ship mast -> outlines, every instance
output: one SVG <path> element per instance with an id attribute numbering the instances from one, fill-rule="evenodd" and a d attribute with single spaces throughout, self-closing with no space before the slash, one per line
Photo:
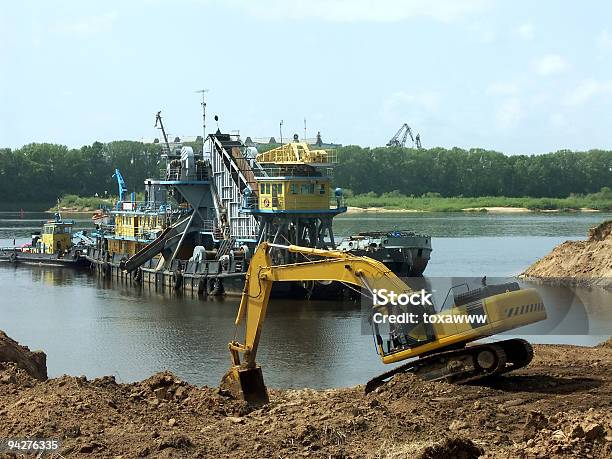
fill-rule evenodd
<path id="1" fill-rule="evenodd" d="M 202 109 L 202 127 L 203 131 L 202 146 L 202 157 L 204 157 L 204 145 L 206 138 L 206 110 L 205 93 L 209 91 L 208 89 L 202 89 L 195 92 L 197 93 L 201 93 L 202 95 L 202 103 L 201 101 Z"/>

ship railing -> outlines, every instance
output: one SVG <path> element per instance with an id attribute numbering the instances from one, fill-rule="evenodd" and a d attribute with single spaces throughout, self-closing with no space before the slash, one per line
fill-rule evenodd
<path id="1" fill-rule="evenodd" d="M 269 210 L 276 209 L 307 210 L 320 210 L 322 211 L 340 209 L 346 208 L 346 199 L 341 195 L 340 197 L 331 197 L 328 203 L 328 207 L 322 206 L 320 202 L 315 202 L 311 203 L 299 197 L 291 198 L 271 197 Z M 242 204 L 242 210 L 255 210 L 259 208 L 259 198 L 256 196 L 243 197 Z"/>
<path id="2" fill-rule="evenodd" d="M 132 212 L 136 211 L 140 212 L 160 214 L 171 214 L 180 213 L 186 209 L 164 202 L 136 201 L 124 201 L 119 203 L 118 204 L 116 210 L 121 211 Z"/>
<path id="3" fill-rule="evenodd" d="M 330 204 L 330 208 L 334 209 L 346 208 L 347 205 L 344 196 L 331 196 L 329 204 Z"/>
<path id="4" fill-rule="evenodd" d="M 325 149 L 326 155 L 326 159 L 325 163 L 333 164 L 337 164 L 338 162 L 338 155 L 336 150 L 334 149 Z"/>
<path id="5" fill-rule="evenodd" d="M 310 177 L 329 176 L 333 175 L 333 168 L 329 167 L 309 169 L 302 168 L 297 165 L 288 165 L 283 167 L 262 165 L 262 167 L 258 169 L 253 169 L 254 173 L 257 178 L 264 177 L 275 177 L 306 176 Z"/>
<path id="6" fill-rule="evenodd" d="M 191 169 L 189 174 L 185 173 L 182 166 L 166 168 L 160 170 L 160 178 L 163 180 L 170 180 L 174 181 L 185 180 L 193 180 L 204 181 L 209 179 L 208 170 L 208 166 L 205 162 L 199 161 L 195 165 L 195 170 Z"/>
<path id="7" fill-rule="evenodd" d="M 255 209 L 258 207 L 258 197 L 256 196 L 250 195 L 252 196 L 243 196 L 242 203 L 242 209 L 246 210 L 250 210 Z"/>
<path id="8" fill-rule="evenodd" d="M 201 229 L 201 231 L 208 232 L 213 232 L 215 229 L 215 221 L 213 220 L 203 220 L 200 225 Z"/>

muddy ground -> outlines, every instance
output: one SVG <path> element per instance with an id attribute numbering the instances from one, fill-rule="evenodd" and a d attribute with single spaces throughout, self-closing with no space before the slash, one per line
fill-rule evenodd
<path id="1" fill-rule="evenodd" d="M 0 438 L 16 437 L 57 438 L 62 440 L 61 457 L 102 457 L 106 458 L 167 457 L 245 458 L 249 457 L 378 458 L 421 458 L 612 457 L 612 341 L 592 348 L 554 345 L 535 345 L 536 358 L 526 369 L 477 385 L 461 386 L 421 381 L 410 375 L 400 375 L 367 396 L 361 387 L 327 390 L 271 390 L 271 402 L 262 408 L 252 409 L 245 404 L 222 395 L 214 388 L 192 386 L 167 373 L 159 373 L 139 383 L 118 384 L 111 376 L 90 381 L 83 377 L 65 376 L 40 382 L 14 363 L 0 363 Z"/>

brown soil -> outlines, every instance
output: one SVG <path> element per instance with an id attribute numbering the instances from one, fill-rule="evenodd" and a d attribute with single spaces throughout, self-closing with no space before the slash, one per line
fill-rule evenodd
<path id="1" fill-rule="evenodd" d="M 28 347 L 20 345 L 0 330 L 0 362 L 12 362 L 25 371 L 32 377 L 42 381 L 47 380 L 46 354 L 41 351 L 30 351 Z"/>
<path id="2" fill-rule="evenodd" d="M 598 286 L 612 290 L 612 221 L 607 221 L 590 229 L 588 241 L 567 241 L 558 246 L 549 254 L 529 267 L 520 277 L 533 278 L 556 283 L 589 286 Z"/>
<path id="3" fill-rule="evenodd" d="M 135 457 L 202 457 L 225 458 L 267 457 L 366 458 L 423 458 L 610 457 L 612 453 L 612 346 L 609 342 L 593 348 L 550 345 L 535 346 L 536 356 L 530 367 L 479 385 L 462 386 L 422 381 L 411 375 L 399 375 L 367 396 L 361 387 L 326 390 L 270 390 L 270 404 L 257 409 L 250 408 L 243 402 L 227 398 L 214 388 L 192 386 L 165 372 L 133 384 L 117 384 L 112 376 L 89 381 L 83 377 L 64 376 L 40 382 L 14 363 L 0 363 L 0 438 L 21 437 L 62 439 L 62 457 L 130 458 Z"/>

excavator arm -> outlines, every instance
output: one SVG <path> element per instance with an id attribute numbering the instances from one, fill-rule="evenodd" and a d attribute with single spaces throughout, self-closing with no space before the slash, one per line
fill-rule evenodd
<path id="1" fill-rule="evenodd" d="M 301 247 L 292 245 L 286 246 L 262 242 L 258 247 L 251 259 L 239 308 L 235 322 L 237 326 L 244 323 L 245 327 L 244 343 L 233 341 L 229 343 L 232 363 L 231 369 L 224 377 L 221 386 L 236 396 L 246 400 L 263 402 L 267 401 L 267 395 L 260 367 L 256 364 L 256 356 L 263 324 L 266 314 L 271 290 L 274 282 L 285 282 L 311 280 L 324 281 L 337 281 L 364 288 L 370 292 L 382 288 L 399 293 L 409 293 L 413 291 L 382 263 L 367 257 L 359 257 L 343 252 Z M 269 252 L 274 247 L 280 248 L 306 256 L 315 256 L 321 258 L 316 260 L 286 265 L 273 265 Z"/>

